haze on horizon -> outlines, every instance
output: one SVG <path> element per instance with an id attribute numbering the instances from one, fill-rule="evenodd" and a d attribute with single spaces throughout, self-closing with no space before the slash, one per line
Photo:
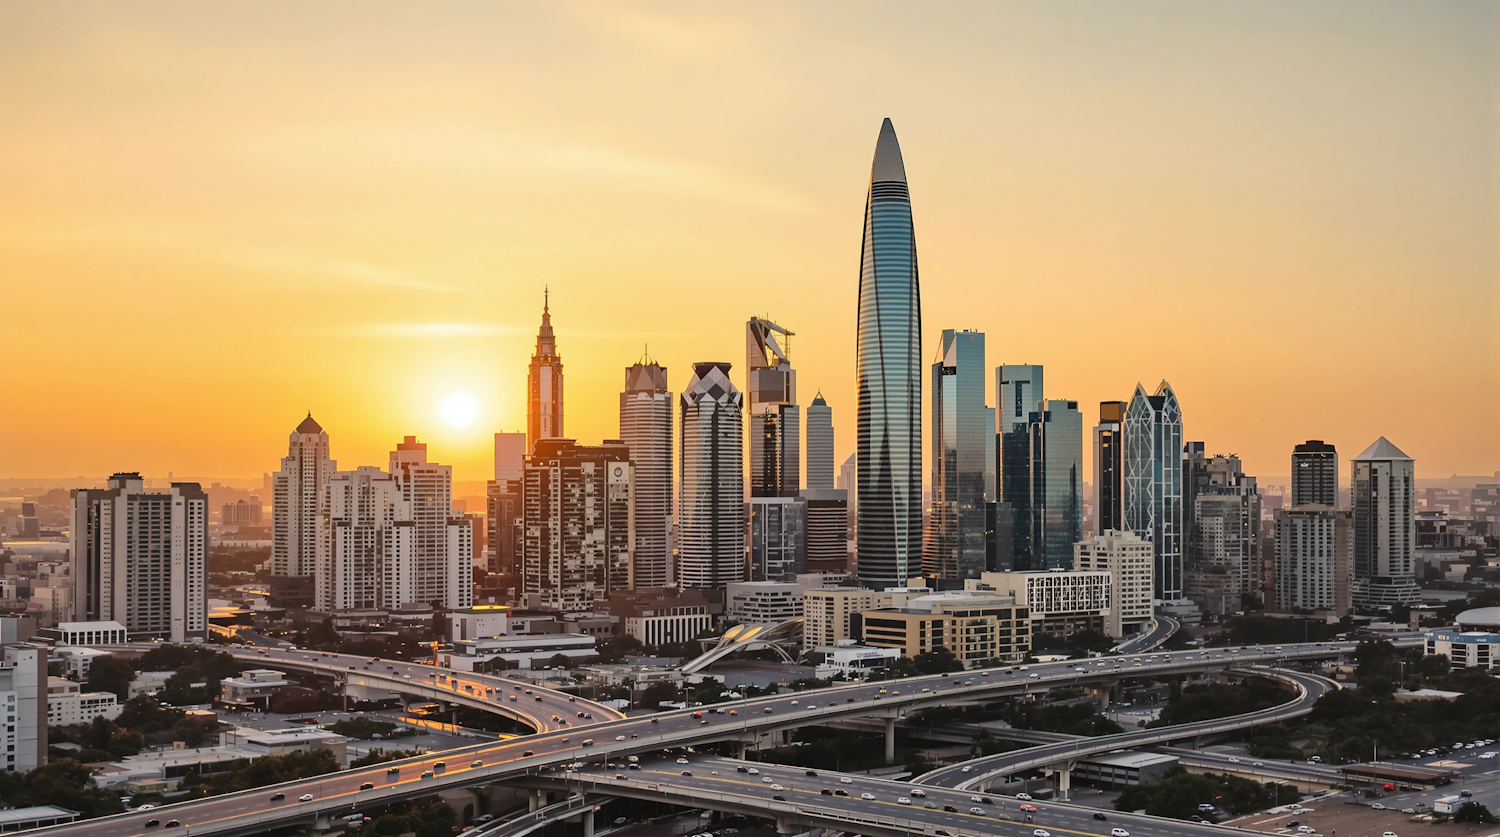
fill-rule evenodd
<path id="1" fill-rule="evenodd" d="M 464 481 L 488 477 L 491 433 L 524 427 L 525 378 L 546 286 L 566 376 L 566 434 L 590 443 L 615 436 L 623 369 L 649 349 L 680 393 L 694 361 L 730 360 L 743 381 L 745 319 L 760 314 L 788 327 L 804 406 L 821 389 L 834 411 L 839 463 L 854 447 L 854 332 L 863 200 L 880 119 L 893 119 L 909 175 L 921 273 L 924 357 L 930 361 L 944 327 L 985 331 L 989 363 L 1044 363 L 1048 398 L 1078 399 L 1089 432 L 1101 402 L 1168 379 L 1182 400 L 1187 438 L 1242 457 L 1247 474 L 1285 476 L 1292 445 L 1312 437 L 1336 443 L 1344 463 L 1382 434 L 1416 459 L 1419 479 L 1495 472 L 1497 445 L 1497 8 L 1493 3 L 1016 4 L 557 4 L 9 3 L 0 5 L 0 272 L 7 400 L 0 414 L 0 478 L 142 473 L 257 478 L 285 456 L 287 435 L 309 409 L 328 432 L 340 467 L 382 463 L 401 436 L 415 434 Z M 450 394 L 472 394 L 478 418 L 460 429 L 439 414 Z"/>

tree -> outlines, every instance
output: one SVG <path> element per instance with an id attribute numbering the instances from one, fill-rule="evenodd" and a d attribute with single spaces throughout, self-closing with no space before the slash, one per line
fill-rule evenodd
<path id="1" fill-rule="evenodd" d="M 663 702 L 675 702 L 680 700 L 680 693 L 676 684 L 665 681 L 657 681 L 646 688 L 640 701 L 644 706 L 654 707 Z"/>
<path id="2" fill-rule="evenodd" d="M 1479 802 L 1469 801 L 1458 808 L 1452 815 L 1452 821 L 1456 823 L 1491 824 L 1500 823 L 1500 819 L 1490 812 L 1486 806 Z"/>
<path id="3" fill-rule="evenodd" d="M 135 675 L 135 669 L 129 662 L 116 656 L 98 657 L 91 663 L 87 686 L 89 691 L 115 693 L 122 702 L 128 698 L 129 684 Z"/>
<path id="4" fill-rule="evenodd" d="M 414 750 L 394 750 L 388 751 L 377 747 L 370 750 L 365 756 L 352 760 L 349 766 L 353 769 L 418 756 L 418 752 Z"/>

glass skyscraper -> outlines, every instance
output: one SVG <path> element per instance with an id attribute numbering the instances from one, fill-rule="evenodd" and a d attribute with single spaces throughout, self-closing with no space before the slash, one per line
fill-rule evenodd
<path id="1" fill-rule="evenodd" d="M 1174 392 L 1166 381 L 1162 381 L 1155 394 L 1149 396 L 1139 383 L 1127 410 L 1125 419 L 1124 488 L 1123 510 L 1126 528 L 1153 543 L 1154 569 L 1154 598 L 1174 602 L 1184 597 L 1183 572 L 1183 483 L 1182 466 L 1183 430 L 1181 410 Z"/>
<path id="2" fill-rule="evenodd" d="M 1107 530 L 1126 530 L 1123 520 L 1123 478 L 1124 420 L 1127 404 L 1121 401 L 1100 402 L 1099 422 L 1094 431 L 1094 480 L 1095 502 L 1093 532 L 1100 535 Z"/>
<path id="3" fill-rule="evenodd" d="M 1029 420 L 1044 397 L 1043 369 L 1041 365 L 1010 364 L 996 367 L 997 401 L 997 503 L 995 528 L 996 548 L 996 570 L 1025 570 L 1037 568 L 1032 562 L 1031 461 Z"/>
<path id="4" fill-rule="evenodd" d="M 922 532 L 920 300 L 916 247 L 909 192 L 901 151 L 890 119 L 882 124 L 873 161 L 864 222 L 857 329 L 857 489 L 858 503 L 857 573 L 861 585 L 875 590 L 903 584 L 920 562 Z"/>
<path id="5" fill-rule="evenodd" d="M 1032 569 L 1072 569 L 1074 556 L 1074 544 L 1082 539 L 1082 419 L 1076 401 L 1051 400 L 1042 402 L 1039 410 L 1031 413 L 1030 423 L 1032 490 L 1031 497 Z"/>
<path id="6" fill-rule="evenodd" d="M 939 360 L 932 365 L 932 501 L 923 555 L 923 572 L 949 579 L 974 579 L 988 569 L 986 551 L 986 453 L 993 450 L 993 435 L 985 402 L 985 358 L 984 335 L 980 332 L 944 330 Z"/>

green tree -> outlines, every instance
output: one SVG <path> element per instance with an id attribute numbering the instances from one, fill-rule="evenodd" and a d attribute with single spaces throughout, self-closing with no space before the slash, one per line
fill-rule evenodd
<path id="1" fill-rule="evenodd" d="M 126 700 L 129 692 L 129 684 L 135 675 L 135 669 L 131 663 L 116 656 L 98 657 L 91 663 L 87 686 L 88 691 L 115 693 L 121 701 Z"/>
<path id="2" fill-rule="evenodd" d="M 333 733 L 363 740 L 370 740 L 377 734 L 384 738 L 388 738 L 395 732 L 397 725 L 391 722 L 359 716 L 339 720 L 324 727 Z"/>
<path id="3" fill-rule="evenodd" d="M 420 754 L 414 750 L 394 750 L 388 751 L 377 747 L 370 750 L 365 756 L 352 760 L 349 765 L 351 769 L 370 766 L 381 763 L 409 758 Z"/>
<path id="4" fill-rule="evenodd" d="M 89 769 L 82 763 L 69 759 L 59 759 L 25 773 L 0 772 L 0 797 L 8 806 L 23 807 L 42 805 L 52 805 L 78 811 L 84 819 L 123 812 L 123 806 L 117 794 L 95 787 Z"/>
<path id="5" fill-rule="evenodd" d="M 1482 803 L 1470 801 L 1458 808 L 1452 815 L 1452 822 L 1459 823 L 1486 824 L 1486 825 L 1500 823 L 1500 818 L 1498 818 Z"/>
<path id="6" fill-rule="evenodd" d="M 640 703 L 648 707 L 657 707 L 659 703 L 669 701 L 674 702 L 680 700 L 680 692 L 676 684 L 665 681 L 658 681 L 649 685 L 644 691 Z"/>

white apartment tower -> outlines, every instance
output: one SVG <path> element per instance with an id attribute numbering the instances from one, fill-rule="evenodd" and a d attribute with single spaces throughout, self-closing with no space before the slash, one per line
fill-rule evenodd
<path id="1" fill-rule="evenodd" d="M 48 748 L 48 708 L 47 693 L 48 653 L 46 648 L 24 643 L 7 643 L 0 647 L 0 729 L 0 768 L 17 773 L 24 773 L 46 764 Z"/>
<path id="2" fill-rule="evenodd" d="M 207 632 L 206 562 L 208 545 L 208 497 L 197 483 L 173 483 L 166 493 L 147 493 L 139 473 L 119 473 L 111 476 L 105 489 L 76 489 L 72 493 L 71 547 L 75 621 L 116 621 L 124 624 L 132 639 L 160 639 L 174 642 L 203 641 Z"/>
<path id="3" fill-rule="evenodd" d="M 371 611 L 395 606 L 412 598 L 408 585 L 415 547 L 415 527 L 408 504 L 395 477 L 375 467 L 367 466 L 336 474 L 329 484 L 324 528 L 330 538 L 327 560 L 319 565 L 316 577 L 316 610 L 327 613 Z"/>
<path id="4" fill-rule="evenodd" d="M 1107 633 L 1113 637 L 1122 637 L 1149 624 L 1153 617 L 1153 573 L 1154 557 L 1151 541 L 1142 539 L 1131 531 L 1107 530 L 1075 544 L 1074 571 L 1105 571 L 1110 573 L 1110 587 L 1114 592 L 1113 607 L 1109 615 Z"/>
<path id="5" fill-rule="evenodd" d="M 396 574 L 387 584 L 399 601 L 390 606 L 434 606 L 457 609 L 472 605 L 472 525 L 452 508 L 452 479 L 451 466 L 427 462 L 427 444 L 417 442 L 416 437 L 408 435 L 390 455 L 390 473 L 396 480 L 405 501 L 410 506 L 414 543 L 410 567 L 387 565 L 387 570 Z"/>
<path id="6" fill-rule="evenodd" d="M 313 577 L 319 562 L 319 552 L 326 541 L 317 530 L 324 513 L 321 505 L 326 498 L 327 483 L 336 471 L 336 464 L 330 457 L 329 436 L 309 414 L 290 435 L 288 455 L 282 459 L 280 469 L 272 478 L 273 518 L 272 573 L 284 577 Z"/>
<path id="7" fill-rule="evenodd" d="M 667 388 L 667 369 L 647 358 L 626 369 L 625 389 L 620 396 L 620 441 L 628 447 L 635 474 L 632 501 L 634 508 L 633 587 L 666 587 L 673 585 L 672 550 L 672 523 L 674 500 L 672 467 L 673 439 L 672 394 Z"/>
<path id="8" fill-rule="evenodd" d="M 743 447 L 743 394 L 730 382 L 730 363 L 705 362 L 694 364 L 694 374 L 680 398 L 681 440 L 679 490 L 678 561 L 677 582 L 680 587 L 715 588 L 746 580 L 746 528 Z"/>

